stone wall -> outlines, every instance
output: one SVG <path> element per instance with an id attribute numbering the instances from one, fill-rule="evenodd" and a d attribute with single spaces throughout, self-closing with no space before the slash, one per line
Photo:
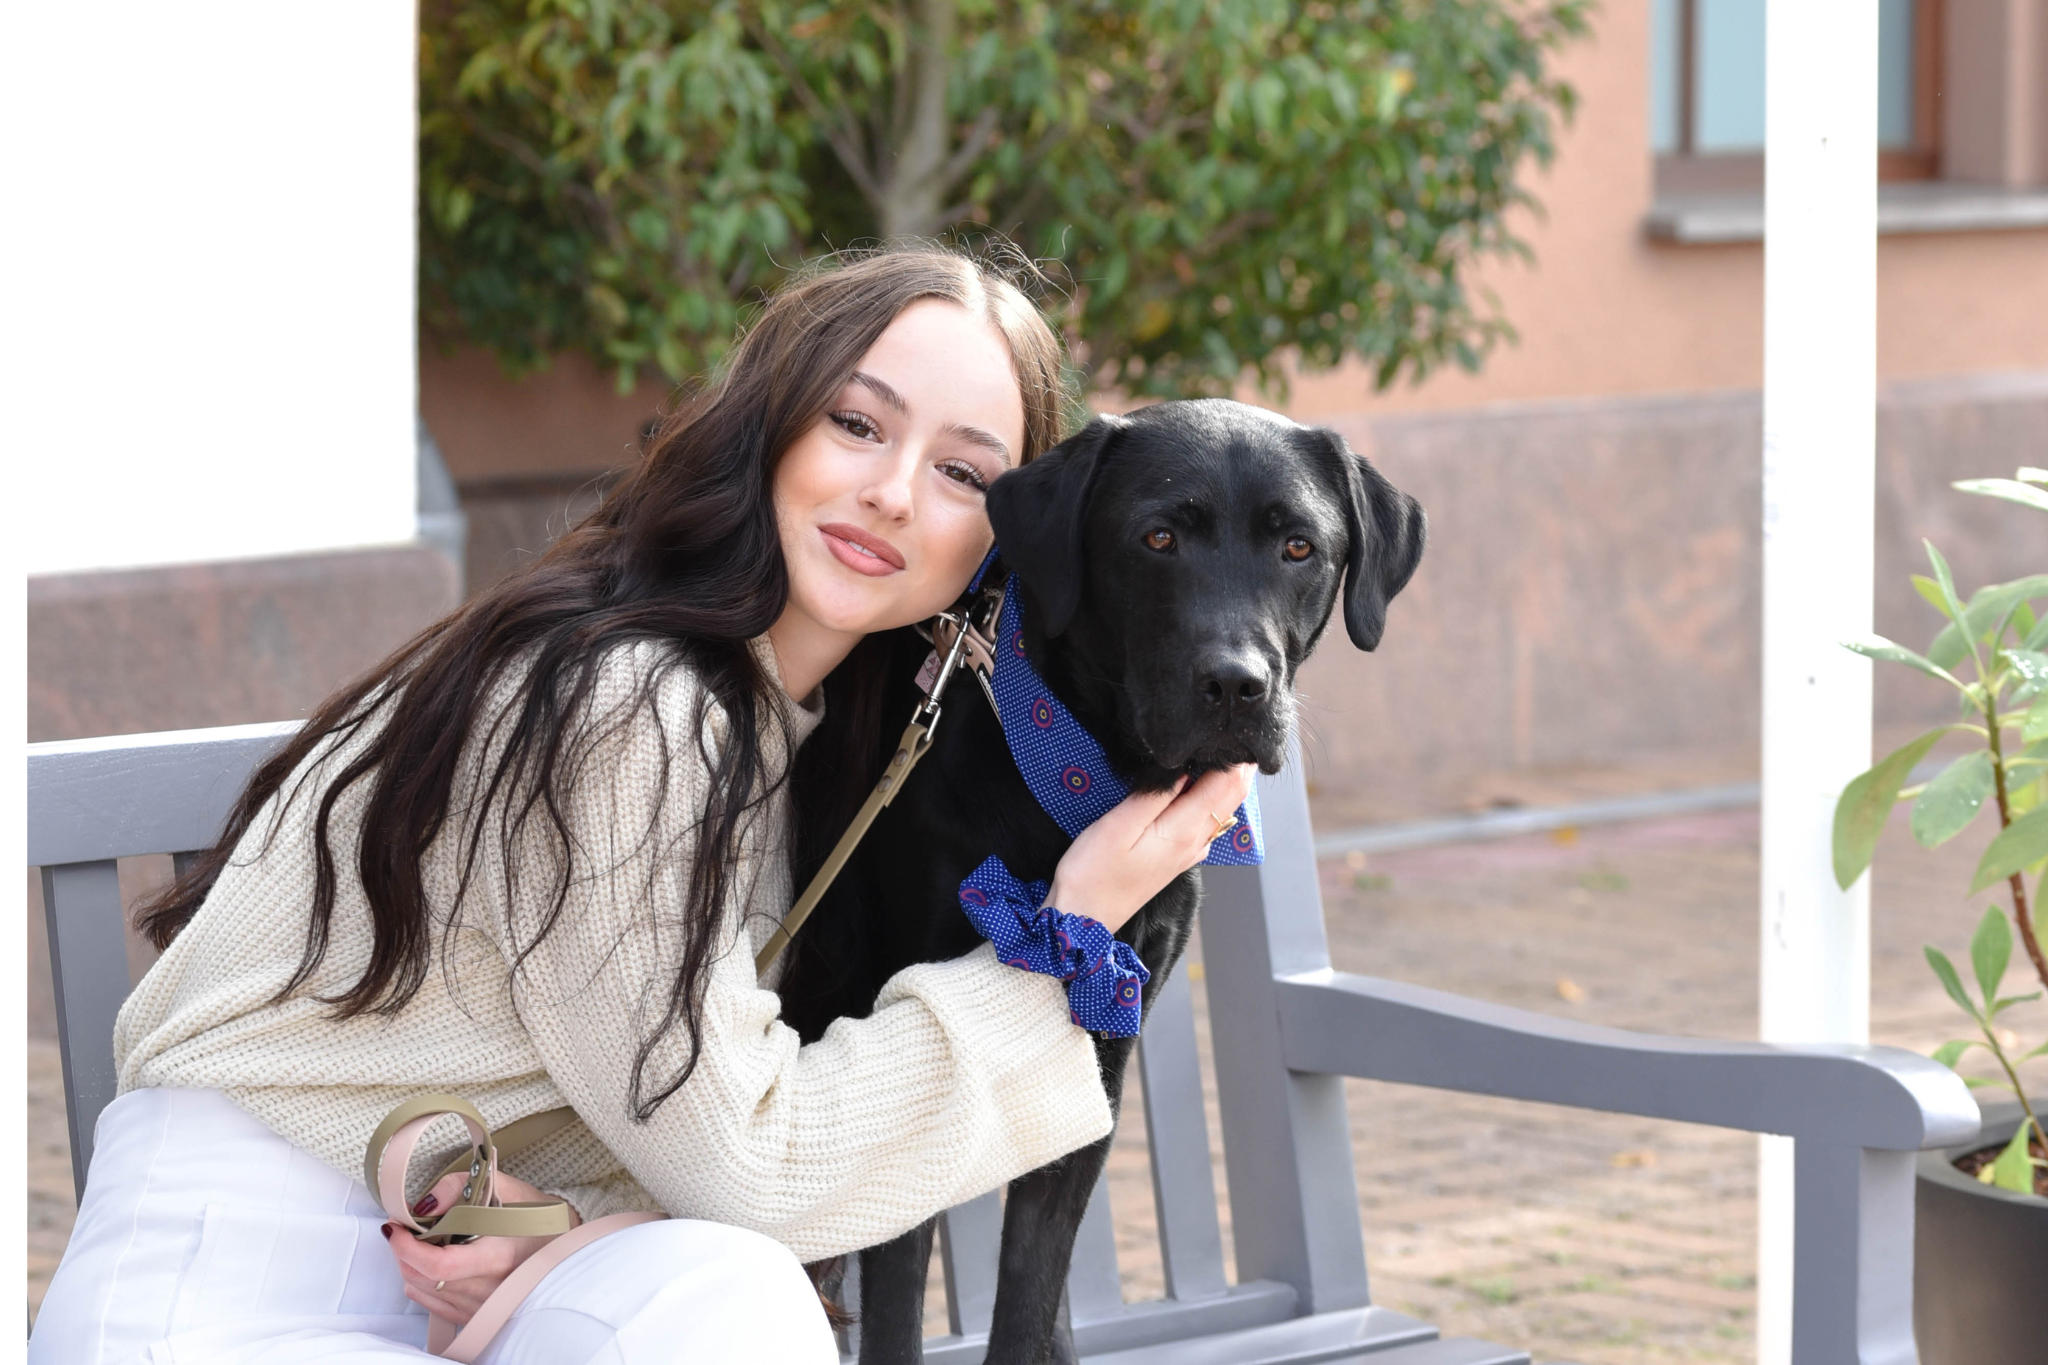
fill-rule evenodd
<path id="1" fill-rule="evenodd" d="M 1761 403 L 1756 393 L 1546 403 L 1331 423 L 1430 513 L 1430 545 L 1413 585 L 1393 604 L 1384 644 L 1368 656 L 1333 638 L 1304 669 L 1307 744 L 1318 795 L 1360 810 L 1427 803 L 1481 771 L 1608 764 L 1663 750 L 1753 755 L 1759 736 Z M 1950 490 L 1952 479 L 2009 474 L 2020 464 L 2048 465 L 2048 374 L 1905 382 L 1883 391 L 1878 423 L 1876 624 L 1879 632 L 1922 648 L 1941 622 L 1905 579 L 1925 567 L 1923 535 L 1945 551 L 1963 588 L 2048 568 L 2048 538 L 2036 513 Z M 1944 689 L 1901 669 L 1878 670 L 1879 725 L 1946 719 L 1952 709 Z"/>
<path id="2" fill-rule="evenodd" d="M 457 569 L 440 551 L 420 546 L 395 547 L 159 568 L 31 576 L 27 592 L 28 740 L 36 741 L 296 718 L 453 607 L 459 596 Z"/>

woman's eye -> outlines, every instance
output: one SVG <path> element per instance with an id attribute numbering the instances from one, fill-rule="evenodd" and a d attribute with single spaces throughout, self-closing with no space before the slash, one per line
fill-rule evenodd
<path id="1" fill-rule="evenodd" d="M 860 440 L 870 440 L 878 438 L 880 434 L 879 429 L 865 416 L 857 412 L 848 412 L 829 413 L 831 419 L 849 434 Z"/>
<path id="2" fill-rule="evenodd" d="M 1143 543 L 1150 549 L 1160 552 L 1171 550 L 1176 545 L 1176 538 L 1173 532 L 1164 528 L 1155 528 L 1143 537 Z"/>
<path id="3" fill-rule="evenodd" d="M 1305 559 L 1313 553 L 1314 547 L 1309 541 L 1301 537 L 1291 537 L 1285 542 L 1284 551 L 1287 558 L 1292 561 L 1300 561 Z"/>
<path id="4" fill-rule="evenodd" d="M 939 466 L 942 473 L 947 477 L 978 490 L 986 491 L 987 481 L 980 470 L 971 464 L 952 462 Z"/>

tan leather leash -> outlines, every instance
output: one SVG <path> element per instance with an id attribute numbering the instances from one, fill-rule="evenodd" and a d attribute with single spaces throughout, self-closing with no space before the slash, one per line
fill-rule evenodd
<path id="1" fill-rule="evenodd" d="M 758 976 L 763 975 L 787 947 L 836 878 L 875 819 L 901 789 L 911 771 L 931 746 L 931 736 L 941 715 L 941 697 L 963 660 L 979 681 L 992 709 L 996 706 L 991 683 L 994 670 L 994 631 L 1005 599 L 1003 586 L 985 588 L 966 610 L 934 617 L 931 640 L 941 659 L 925 700 L 918 704 L 884 772 L 808 886 L 755 957 Z"/>
<path id="2" fill-rule="evenodd" d="M 518 1119 L 494 1138 L 477 1109 L 466 1100 L 446 1093 L 416 1096 L 393 1109 L 378 1126 L 366 1150 L 364 1178 L 390 1220 L 425 1241 L 442 1245 L 466 1243 L 479 1235 L 550 1238 L 498 1285 L 464 1327 L 430 1315 L 428 1351 L 465 1365 L 475 1360 L 549 1271 L 580 1248 L 624 1227 L 660 1220 L 662 1215 L 645 1212 L 620 1213 L 577 1224 L 566 1201 L 503 1203 L 494 1187 L 501 1159 L 519 1153 L 576 1120 L 573 1109 L 563 1107 Z M 435 1178 L 466 1170 L 469 1178 L 457 1200 L 446 1212 L 423 1221 L 414 1216 L 406 1199 L 405 1174 L 417 1144 L 430 1124 L 451 1114 L 468 1128 L 471 1145 Z"/>

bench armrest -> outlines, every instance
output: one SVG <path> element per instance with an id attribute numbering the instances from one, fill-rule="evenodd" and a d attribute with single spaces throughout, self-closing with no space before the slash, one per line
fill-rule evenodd
<path id="1" fill-rule="evenodd" d="M 1285 1065 L 1294 1071 L 1366 1078 L 1783 1135 L 1852 1147 L 1905 1151 L 1956 1144 L 1976 1135 L 1980 1111 L 1960 1078 L 1946 1066 L 1899 1048 L 1848 1045 L 1781 1045 L 1651 1035 L 1577 1022 L 1402 983 L 1322 969 L 1276 978 Z"/>

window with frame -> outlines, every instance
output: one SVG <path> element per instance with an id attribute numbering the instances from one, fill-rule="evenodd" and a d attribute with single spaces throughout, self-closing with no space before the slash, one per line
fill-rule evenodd
<path id="1" fill-rule="evenodd" d="M 1765 125 L 1764 69 L 1766 0 L 1652 0 L 1651 136 L 1659 194 L 1754 190 L 1762 187 Z M 1882 180 L 1930 179 L 1938 173 L 1938 115 L 1935 100 L 1939 82 L 1942 0 L 1875 0 L 1880 10 L 1878 98 L 1879 175 Z"/>

